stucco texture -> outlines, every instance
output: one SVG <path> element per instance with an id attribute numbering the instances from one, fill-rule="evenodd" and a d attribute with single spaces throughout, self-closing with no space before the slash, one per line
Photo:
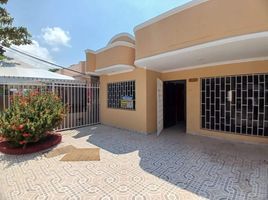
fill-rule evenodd
<path id="1" fill-rule="evenodd" d="M 139 59 L 182 48 L 230 37 L 247 34 L 265 31 L 268 31 L 268 0 L 210 0 L 206 2 L 172 15 L 159 21 L 145 27 L 135 32 L 136 40 L 136 59 Z"/>
<path id="2" fill-rule="evenodd" d="M 174 80 L 187 80 L 187 113 L 187 133 L 198 134 L 209 136 L 218 137 L 228 139 L 243 141 L 248 142 L 253 142 L 268 143 L 268 138 L 257 137 L 240 135 L 231 134 L 227 134 L 222 132 L 216 132 L 204 130 L 200 128 L 200 121 L 201 117 L 200 110 L 201 110 L 200 105 L 201 105 L 200 98 L 200 78 L 205 77 L 225 76 L 230 75 L 235 75 L 263 73 L 268 73 L 268 61 L 256 61 L 254 62 L 249 62 L 233 64 L 223 65 L 210 67 L 191 70 L 173 72 L 169 73 L 165 73 L 161 74 L 161 78 L 163 81 Z M 189 82 L 189 78 L 196 78 L 199 80 L 196 82 Z"/>
<path id="3" fill-rule="evenodd" d="M 122 46 L 117 46 L 115 47 L 114 47 L 104 51 L 97 54 L 96 55 L 96 69 L 98 69 L 111 66 L 120 64 L 121 65 L 134 65 L 135 55 L 135 49 L 130 47 Z"/>
<path id="4" fill-rule="evenodd" d="M 137 68 L 132 72 L 109 76 L 101 76 L 100 81 L 100 98 L 101 110 L 100 108 L 101 123 L 136 131 L 144 133 L 152 133 L 156 131 L 156 113 L 157 109 L 156 94 L 156 80 L 160 77 L 160 73 L 155 72 L 139 68 Z M 107 103 L 107 84 L 109 83 L 125 81 L 129 81 L 130 80 L 135 80 L 136 84 L 136 110 L 131 111 L 129 110 L 116 109 L 108 108 Z"/>

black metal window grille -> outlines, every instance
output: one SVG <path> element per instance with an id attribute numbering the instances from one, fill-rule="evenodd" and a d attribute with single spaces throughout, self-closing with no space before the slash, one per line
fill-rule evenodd
<path id="1" fill-rule="evenodd" d="M 257 136 L 268 136 L 268 74 L 257 74 L 255 75 L 251 75 L 231 76 L 207 78 L 201 79 L 201 128 L 209 130 L 248 135 Z"/>
<path id="2" fill-rule="evenodd" d="M 108 94 L 108 108 L 122 109 L 131 110 L 135 110 L 135 96 L 136 98 L 135 91 L 135 81 L 131 80 L 133 81 L 116 82 L 114 83 L 108 83 L 107 88 Z"/>

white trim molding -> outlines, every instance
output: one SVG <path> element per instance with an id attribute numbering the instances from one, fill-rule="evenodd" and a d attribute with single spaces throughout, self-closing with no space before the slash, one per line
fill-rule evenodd
<path id="1" fill-rule="evenodd" d="M 112 48 L 115 47 L 119 46 L 123 46 L 133 48 L 135 48 L 135 45 L 129 42 L 121 41 L 117 41 L 115 42 L 107 45 L 107 46 L 96 51 L 88 49 L 84 51 L 87 53 L 90 53 L 97 54 Z"/>
<path id="2" fill-rule="evenodd" d="M 95 76 L 99 76 L 97 73 L 93 72 L 85 72 L 85 74 Z"/>
<path id="3" fill-rule="evenodd" d="M 162 53 L 160 54 L 147 57 L 135 60 L 135 66 L 143 68 L 146 67 L 151 70 L 154 70 L 153 67 L 147 66 L 151 63 L 153 63 L 158 60 L 170 59 L 182 54 L 189 53 L 197 51 L 201 51 L 208 48 L 215 48 L 234 43 L 247 41 L 252 40 L 265 38 L 267 41 L 268 35 L 268 31 L 263 32 L 255 33 L 250 34 L 237 36 L 218 40 L 202 44 L 184 48 Z M 191 65 L 187 67 L 182 67 L 179 69 L 174 69 L 175 71 L 189 69 L 198 68 L 208 66 L 225 64 L 241 62 L 247 62 L 248 59 L 249 61 L 256 60 L 260 60 L 265 59 L 266 61 L 266 55 L 259 55 L 261 56 L 257 56 L 239 59 L 228 60 L 220 62 L 206 63 L 198 65 L 193 66 Z M 173 71 L 173 69 L 171 70 L 161 70 L 163 72 L 168 72 Z M 155 70 L 160 71 L 156 69 L 155 69 Z M 268 56 L 268 51 L 267 54 Z"/>
<path id="4" fill-rule="evenodd" d="M 127 70 L 123 70 L 119 72 L 109 73 L 107 74 L 108 76 L 120 74 L 125 73 L 131 72 L 135 69 L 125 69 Z"/>
<path id="5" fill-rule="evenodd" d="M 135 68 L 134 66 L 130 65 L 120 64 L 116 64 L 118 65 L 107 66 L 109 67 L 100 68 L 95 70 L 95 73 L 99 75 L 113 75 L 122 73 L 129 72 L 133 71 Z"/>
<path id="6" fill-rule="evenodd" d="M 117 38 L 124 37 L 122 36 L 128 37 L 134 41 L 135 43 L 135 37 L 132 35 L 128 33 L 120 33 L 112 37 L 108 43 L 108 45 L 112 44 L 114 40 L 119 39 Z"/>
<path id="7" fill-rule="evenodd" d="M 196 6 L 198 5 L 206 2 L 210 0 L 193 0 L 189 2 L 173 9 L 164 13 L 149 20 L 139 25 L 138 25 L 134 28 L 134 32 L 135 32 L 150 25 L 168 17 L 183 11 Z"/>
<path id="8" fill-rule="evenodd" d="M 217 46 L 222 45 L 233 42 L 243 41 L 244 40 L 257 38 L 264 37 L 268 37 L 268 31 L 265 32 L 264 32 L 249 34 L 240 36 L 230 37 L 232 38 L 223 39 L 206 43 L 185 48 L 167 52 L 160 54 L 148 57 L 135 60 L 135 65 L 139 66 L 139 63 L 146 61 L 148 61 L 159 58 L 163 58 L 167 56 L 179 54 L 177 53 L 184 53 L 205 48 Z"/>
<path id="9" fill-rule="evenodd" d="M 86 49 L 85 52 L 85 53 L 89 53 L 96 54 L 96 51 L 90 49 Z"/>
<path id="10" fill-rule="evenodd" d="M 183 71 L 195 69 L 208 67 L 215 66 L 224 65 L 233 64 L 242 63 L 258 61 L 264 61 L 268 60 L 268 57 L 256 57 L 258 58 L 253 58 L 237 60 L 233 60 L 224 62 L 220 62 L 207 64 L 202 65 L 190 66 L 176 69 L 163 71 L 158 71 L 156 72 L 167 73 L 179 71 Z"/>

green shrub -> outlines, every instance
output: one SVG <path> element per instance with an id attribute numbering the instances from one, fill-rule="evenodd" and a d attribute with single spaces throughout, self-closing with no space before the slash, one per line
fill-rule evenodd
<path id="1" fill-rule="evenodd" d="M 11 106 L 2 113 L 0 115 L 0 135 L 14 146 L 21 146 L 26 147 L 27 144 L 37 142 L 45 137 L 58 126 L 60 125 L 64 118 L 66 113 L 66 106 L 64 106 L 60 98 L 54 94 L 49 92 L 40 93 L 37 91 L 31 91 L 24 95 L 18 94 L 12 97 L 11 102 Z"/>

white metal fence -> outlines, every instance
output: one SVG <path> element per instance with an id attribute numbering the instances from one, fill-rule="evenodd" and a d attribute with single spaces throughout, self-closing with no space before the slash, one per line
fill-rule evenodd
<path id="1" fill-rule="evenodd" d="M 94 125 L 99 123 L 99 83 L 71 82 L 39 82 L 31 83 L 23 82 L 21 83 L 17 82 L 15 83 L 0 83 L 0 112 L 9 107 L 11 103 L 9 98 L 17 92 L 22 92 L 30 90 L 37 90 L 41 92 L 47 91 L 51 91 L 58 95 L 62 99 L 63 103 L 69 107 L 69 110 L 63 122 L 56 130 L 63 130 L 76 128 L 84 126 Z"/>

